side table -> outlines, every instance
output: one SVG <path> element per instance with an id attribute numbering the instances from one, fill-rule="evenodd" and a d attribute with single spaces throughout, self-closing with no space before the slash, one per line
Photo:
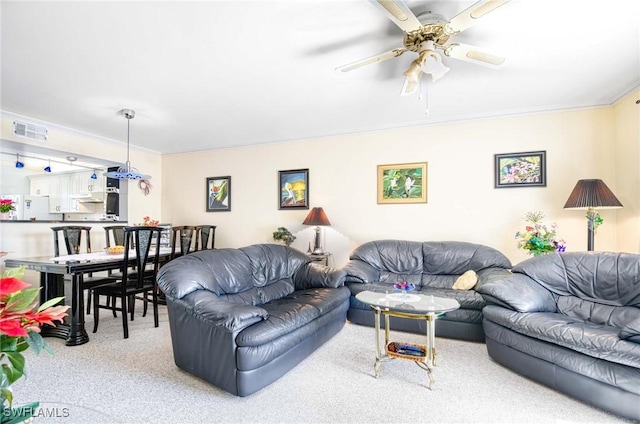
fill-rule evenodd
<path id="1" fill-rule="evenodd" d="M 307 254 L 311 259 L 314 262 L 322 263 L 326 266 L 329 266 L 329 258 L 332 254 L 328 252 L 324 252 L 326 253 L 319 254 L 307 253 Z"/>

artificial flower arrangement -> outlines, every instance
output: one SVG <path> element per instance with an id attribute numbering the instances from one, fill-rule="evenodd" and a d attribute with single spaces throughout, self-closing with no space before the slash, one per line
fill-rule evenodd
<path id="1" fill-rule="evenodd" d="M 143 218 L 143 222 L 140 224 L 137 225 L 144 226 L 152 226 L 154 227 L 159 225 L 159 221 L 157 220 L 153 220 L 148 216 L 144 216 Z"/>
<path id="2" fill-rule="evenodd" d="M 526 225 L 524 233 L 519 231 L 514 235 L 518 242 L 518 248 L 525 249 L 530 254 L 535 256 L 552 252 L 564 252 L 566 249 L 566 244 L 564 240 L 557 237 L 557 225 L 554 223 L 549 227 L 542 222 L 545 215 L 539 211 L 527 212 L 524 219 L 531 225 Z"/>
<path id="3" fill-rule="evenodd" d="M 401 282 L 398 282 L 394 283 L 394 288 L 401 291 L 406 292 L 411 291 L 415 289 L 415 285 L 413 283 Z"/>
<path id="4" fill-rule="evenodd" d="M 0 199 L 0 213 L 6 213 L 15 210 L 14 203 L 14 201 L 10 199 Z"/>
<path id="5" fill-rule="evenodd" d="M 22 353 L 30 347 L 38 354 L 43 350 L 50 354 L 54 354 L 40 334 L 40 326 L 44 324 L 55 325 L 54 321 L 62 321 L 69 306 L 60 305 L 55 306 L 64 298 L 60 297 L 52 299 L 37 307 L 40 288 L 31 288 L 29 284 L 20 280 L 25 268 L 7 269 L 0 279 L 0 341 L 2 348 L 0 352 L 0 399 L 2 403 L 2 422 L 18 423 L 30 418 L 35 412 L 40 402 L 33 402 L 18 408 L 13 408 L 13 394 L 11 385 L 25 374 L 25 359 Z"/>

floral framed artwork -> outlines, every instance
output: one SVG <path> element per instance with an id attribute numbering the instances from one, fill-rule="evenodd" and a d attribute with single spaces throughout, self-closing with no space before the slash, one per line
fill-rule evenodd
<path id="1" fill-rule="evenodd" d="M 427 203 L 427 162 L 421 162 L 419 163 L 413 163 L 386 165 L 378 165 L 377 170 L 377 200 L 378 204 L 408 203 Z"/>
<path id="2" fill-rule="evenodd" d="M 299 169 L 293 170 L 278 171 L 278 201 L 279 209 L 309 209 L 309 169 Z"/>
<path id="3" fill-rule="evenodd" d="M 529 152 L 498 154 L 495 155 L 495 188 L 519 187 L 546 186 L 546 151 L 533 151 Z"/>
<path id="4" fill-rule="evenodd" d="M 231 176 L 223 176 L 221 177 L 208 177 L 206 180 L 206 201 L 207 203 L 206 212 L 231 211 Z"/>

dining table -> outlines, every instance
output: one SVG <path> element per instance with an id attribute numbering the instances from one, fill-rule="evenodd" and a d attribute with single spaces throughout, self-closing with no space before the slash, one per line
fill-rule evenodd
<path id="1" fill-rule="evenodd" d="M 121 270 L 125 267 L 135 266 L 136 256 L 134 251 L 129 252 L 129 262 L 125 263 L 124 253 L 116 254 L 109 254 L 105 251 L 53 257 L 13 258 L 5 257 L 5 267 L 23 267 L 40 273 L 40 304 L 57 297 L 64 297 L 64 304 L 69 306 L 68 314 L 63 321 L 55 326 L 43 325 L 40 335 L 65 339 L 66 346 L 75 346 L 85 344 L 90 340 L 85 327 L 84 298 L 82 283 L 82 275 L 90 273 L 113 270 Z M 171 257 L 171 247 L 160 247 L 160 264 L 165 262 Z"/>

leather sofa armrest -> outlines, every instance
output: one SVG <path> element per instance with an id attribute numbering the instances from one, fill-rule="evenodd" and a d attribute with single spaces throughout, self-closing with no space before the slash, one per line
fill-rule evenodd
<path id="1" fill-rule="evenodd" d="M 344 285 L 346 273 L 343 269 L 338 269 L 329 267 L 316 263 L 310 262 L 298 269 L 293 276 L 294 285 L 296 290 L 302 290 L 312 288 L 336 288 Z"/>
<path id="2" fill-rule="evenodd" d="M 555 300 L 551 292 L 546 289 L 527 276 L 522 274 L 515 273 L 503 278 L 496 278 L 479 285 L 476 287 L 476 291 L 481 294 L 487 303 L 494 304 L 519 312 L 556 312 L 557 308 Z"/>
<path id="3" fill-rule="evenodd" d="M 179 300 L 173 300 L 174 303 L 192 311 L 195 316 L 216 326 L 224 328 L 230 332 L 237 332 L 255 323 L 268 318 L 269 314 L 265 309 L 256 306 L 244 304 L 231 303 L 222 299 L 215 294 L 207 290 L 198 290 L 191 293 Z"/>
<path id="4" fill-rule="evenodd" d="M 369 283 L 379 281 L 380 277 L 378 271 L 369 264 L 361 260 L 351 259 L 342 268 L 346 273 L 346 281 L 350 282 Z"/>

